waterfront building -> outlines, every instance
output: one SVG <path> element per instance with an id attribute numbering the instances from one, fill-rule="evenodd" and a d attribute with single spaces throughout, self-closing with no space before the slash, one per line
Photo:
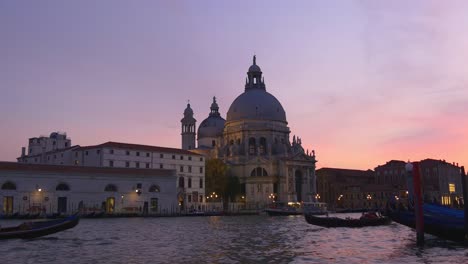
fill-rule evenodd
<path id="1" fill-rule="evenodd" d="M 174 184 L 177 188 L 178 192 L 177 200 L 181 209 L 201 209 L 205 201 L 205 160 L 204 156 L 184 149 L 170 148 L 154 146 L 113 142 L 107 142 L 102 144 L 90 146 L 65 146 L 63 143 L 60 148 L 48 151 L 44 150 L 33 155 L 23 155 L 16 160 L 21 163 L 35 164 L 66 165 L 90 167 L 105 167 L 124 168 L 147 169 L 168 169 L 175 170 L 178 178 Z M 29 140 L 30 147 L 36 142 Z"/>
<path id="2" fill-rule="evenodd" d="M 56 213 L 69 214 L 79 211 L 86 213 L 94 213 L 105 212 L 109 214 L 118 213 L 159 214 L 167 214 L 178 210 L 177 199 L 176 201 L 177 191 L 175 184 L 177 176 L 174 170 L 158 169 L 113 168 L 33 164 L 6 162 L 0 162 L 0 196 L 2 200 L 1 214 L 43 215 Z"/>
<path id="3" fill-rule="evenodd" d="M 383 206 L 387 198 L 392 196 L 393 192 L 389 186 L 384 184 L 375 184 L 375 180 L 374 171 L 370 170 L 359 170 L 335 168 L 322 168 L 317 170 L 317 192 L 319 196 L 319 200 L 328 204 L 329 208 L 348 209 L 354 209 L 379 208 Z"/>
<path id="4" fill-rule="evenodd" d="M 290 140 L 290 131 L 286 117 L 286 113 L 280 102 L 271 94 L 267 92 L 265 82 L 260 68 L 257 64 L 254 56 L 253 63 L 248 69 L 244 92 L 233 101 L 227 112 L 226 119 L 222 118 L 215 98 L 213 98 L 208 117 L 202 121 L 198 129 L 197 141 L 198 145 L 194 151 L 203 154 L 207 157 L 221 159 L 228 167 L 228 176 L 239 178 L 246 203 L 261 206 L 276 201 L 288 202 L 297 201 L 311 201 L 315 196 L 316 190 L 315 165 L 317 161 L 314 151 L 309 152 L 304 150 L 301 139 L 295 136 Z M 193 111 L 189 103 L 182 118 L 182 148 L 189 148 L 195 144 L 195 130 L 191 129 L 194 124 Z"/>
<path id="5" fill-rule="evenodd" d="M 460 172 L 460 167 L 455 163 L 449 163 L 444 160 L 428 159 L 419 161 L 422 180 L 423 197 L 426 202 L 434 202 L 446 205 L 452 205 L 457 206 L 463 195 L 462 192 Z M 408 190 L 407 178 L 405 168 L 406 162 L 397 160 L 392 160 L 383 165 L 380 165 L 375 168 L 376 178 L 377 183 L 382 184 L 390 185 L 393 189 L 395 193 L 405 194 Z"/>

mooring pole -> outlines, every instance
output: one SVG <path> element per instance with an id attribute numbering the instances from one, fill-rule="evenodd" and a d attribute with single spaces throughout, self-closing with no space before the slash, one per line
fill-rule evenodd
<path id="1" fill-rule="evenodd" d="M 424 243 L 424 221 L 423 208 L 421 178 L 419 163 L 420 162 L 414 162 L 413 165 L 413 180 L 415 204 L 415 215 L 417 238 L 417 245 L 421 247 Z"/>
<path id="2" fill-rule="evenodd" d="M 465 238 L 465 242 L 468 242 L 468 207 L 467 203 L 468 199 L 468 191 L 464 166 L 461 166 L 461 174 L 462 192 L 463 196 L 464 214 L 464 222 Z"/>

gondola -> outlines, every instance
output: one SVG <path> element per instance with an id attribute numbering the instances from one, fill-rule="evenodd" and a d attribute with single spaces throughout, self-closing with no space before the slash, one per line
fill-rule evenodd
<path id="1" fill-rule="evenodd" d="M 371 218 L 367 217 L 355 218 L 348 218 L 344 219 L 336 217 L 318 217 L 311 214 L 304 214 L 306 221 L 310 224 L 325 227 L 344 227 L 357 228 L 370 226 L 374 226 L 387 225 L 391 223 L 391 218 L 384 216 L 378 216 Z"/>
<path id="2" fill-rule="evenodd" d="M 17 238 L 24 239 L 30 239 L 44 236 L 48 235 L 69 229 L 75 227 L 79 222 L 79 217 L 78 213 L 65 218 L 45 221 L 25 222 L 17 226 L 13 227 L 0 228 L 0 239 L 13 239 Z"/>
<path id="3" fill-rule="evenodd" d="M 456 241 L 465 241 L 464 218 L 464 211 L 433 204 L 423 204 L 423 215 L 424 213 L 423 224 L 424 232 L 433 235 L 446 239 Z M 392 220 L 400 224 L 413 228 L 415 228 L 415 215 L 413 210 L 407 210 L 401 207 L 401 208 L 394 210 L 387 210 L 386 215 L 392 218 Z"/>

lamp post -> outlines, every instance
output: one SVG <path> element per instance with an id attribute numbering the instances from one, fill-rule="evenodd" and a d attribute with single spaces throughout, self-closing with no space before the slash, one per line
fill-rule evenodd
<path id="1" fill-rule="evenodd" d="M 419 164 L 420 163 L 416 162 L 412 163 L 408 162 L 405 167 L 409 178 L 410 180 L 412 175 L 412 181 L 409 180 L 408 183 L 412 183 L 413 187 L 415 218 L 415 223 L 417 235 L 417 245 L 421 247 L 424 243 L 424 220 L 423 216 L 422 197 L 421 182 L 421 178 Z M 411 190 L 411 188 L 408 189 Z"/>
<path id="2" fill-rule="evenodd" d="M 371 208 L 371 202 L 372 198 L 371 194 L 367 194 L 366 198 L 368 203 L 369 209 Z"/>

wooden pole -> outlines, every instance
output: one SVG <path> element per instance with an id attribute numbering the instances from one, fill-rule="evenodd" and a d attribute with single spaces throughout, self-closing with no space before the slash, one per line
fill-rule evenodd
<path id="1" fill-rule="evenodd" d="M 416 223 L 417 241 L 417 245 L 421 247 L 424 243 L 424 224 L 423 205 L 422 198 L 421 177 L 419 163 L 420 162 L 414 162 L 413 165 L 413 179 L 414 183 L 413 185 L 414 189 L 415 207 L 415 219 Z"/>
<path id="2" fill-rule="evenodd" d="M 464 166 L 462 166 L 461 169 L 461 177 L 462 189 L 464 209 L 464 223 L 465 237 L 465 241 L 468 242 L 468 203 L 467 205 L 468 197 L 468 191 Z"/>

